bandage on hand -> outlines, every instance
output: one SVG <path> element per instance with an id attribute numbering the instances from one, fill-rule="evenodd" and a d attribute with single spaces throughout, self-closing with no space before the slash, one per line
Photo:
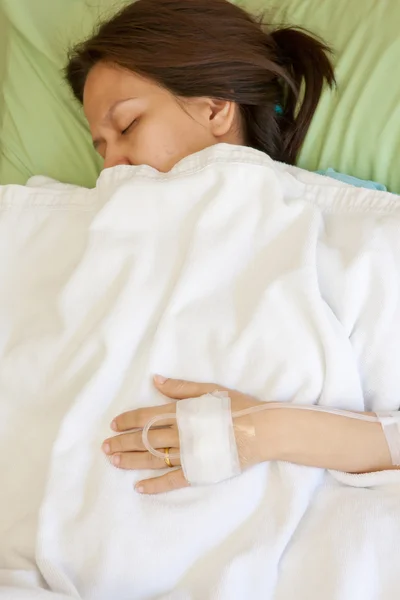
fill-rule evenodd
<path id="1" fill-rule="evenodd" d="M 186 480 L 193 485 L 201 485 L 215 483 L 237 476 L 244 470 L 267 459 L 264 450 L 266 445 L 264 424 L 267 410 L 278 409 L 310 410 L 328 413 L 347 418 L 380 423 L 391 455 L 393 465 L 400 466 L 400 412 L 380 413 L 374 416 L 331 408 L 309 405 L 300 405 L 289 403 L 262 403 L 240 394 L 240 398 L 246 398 L 245 407 L 239 410 L 232 410 L 232 402 L 229 393 L 216 391 L 199 397 L 178 401 L 176 407 L 176 417 L 178 426 L 180 443 L 180 460 Z M 143 440 L 148 450 L 156 455 L 157 451 L 148 445 L 147 432 L 157 419 L 153 419 L 143 430 Z M 263 418 L 257 413 L 264 413 Z"/>

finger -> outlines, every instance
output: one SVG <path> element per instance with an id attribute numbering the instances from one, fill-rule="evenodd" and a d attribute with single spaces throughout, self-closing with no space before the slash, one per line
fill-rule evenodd
<path id="1" fill-rule="evenodd" d="M 184 476 L 182 469 L 168 471 L 165 475 L 158 477 L 141 481 L 135 487 L 136 491 L 142 494 L 157 494 L 188 487 L 189 485 Z"/>
<path id="2" fill-rule="evenodd" d="M 174 379 L 167 379 L 157 374 L 154 378 L 154 383 L 158 390 L 167 397 L 176 399 L 176 400 L 199 397 L 199 396 L 217 391 L 226 391 L 226 388 L 211 383 L 198 383 Z"/>
<path id="3" fill-rule="evenodd" d="M 110 457 L 110 461 L 115 467 L 126 470 L 157 469 L 164 469 L 169 467 L 162 458 L 157 457 L 148 452 L 126 452 L 119 454 L 114 454 Z M 169 448 L 170 456 L 170 462 L 173 467 L 180 466 L 180 458 L 173 458 L 173 455 L 179 453 L 179 448 Z"/>
<path id="4" fill-rule="evenodd" d="M 120 435 L 109 438 L 104 442 L 102 448 L 105 454 L 111 454 L 125 452 L 142 452 L 146 450 L 142 438 L 142 432 L 129 433 Z M 179 434 L 177 428 L 171 427 L 172 428 L 150 430 L 148 433 L 148 440 L 151 446 L 156 449 L 174 447 L 179 447 Z"/>
<path id="5" fill-rule="evenodd" d="M 163 406 L 155 406 L 143 408 L 123 413 L 115 418 L 111 424 L 111 428 L 115 431 L 125 431 L 137 428 L 143 428 L 154 416 L 165 414 L 174 414 L 176 409 L 176 403 L 171 403 Z M 173 424 L 175 422 L 174 418 L 169 420 L 160 420 L 156 425 L 164 426 Z"/>

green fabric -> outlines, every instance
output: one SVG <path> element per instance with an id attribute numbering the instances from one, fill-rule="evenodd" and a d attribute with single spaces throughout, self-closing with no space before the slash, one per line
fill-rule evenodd
<path id="1" fill-rule="evenodd" d="M 335 48 L 339 91 L 324 95 L 302 152 L 299 165 L 310 170 L 333 168 L 360 178 L 383 182 L 391 191 L 400 192 L 400 171 L 396 164 L 400 155 L 400 78 L 396 75 L 400 58 L 400 3 L 388 0 L 245 0 L 244 5 L 253 10 L 265 8 L 270 21 L 303 25 L 321 35 Z M 60 180 L 90 186 L 94 184 L 100 165 L 92 146 L 81 110 L 73 100 L 62 80 L 61 70 L 65 62 L 66 51 L 70 44 L 86 35 L 99 17 L 121 6 L 121 0 L 0 0 L 0 183 L 23 182 L 32 174 L 45 174 Z"/>
<path id="2" fill-rule="evenodd" d="M 271 7 L 266 16 L 274 22 L 282 22 L 303 26 L 322 37 L 334 50 L 338 90 L 333 93 L 326 92 L 322 99 L 310 129 L 298 165 L 311 171 L 330 168 L 366 180 L 380 181 L 391 191 L 400 193 L 400 79 L 397 74 L 400 60 L 400 3 L 392 0 L 277 0 L 273 4 L 268 0 L 249 0 L 240 3 L 257 13 L 261 7 Z"/>
<path id="3" fill-rule="evenodd" d="M 82 38 L 92 29 L 93 24 L 100 14 L 106 14 L 113 2 L 106 0 L 0 0 L 0 20 L 3 31 L 2 40 L 6 51 L 1 53 L 3 73 L 2 86 L 3 98 L 0 119 L 0 183 L 24 183 L 32 174 L 45 174 L 61 181 L 90 186 L 94 185 L 101 163 L 92 147 L 90 136 L 81 109 L 73 99 L 62 77 L 62 69 L 65 64 L 67 51 L 72 42 Z"/>

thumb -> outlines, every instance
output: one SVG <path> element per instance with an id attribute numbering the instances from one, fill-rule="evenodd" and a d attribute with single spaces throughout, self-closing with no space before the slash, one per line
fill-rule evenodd
<path id="1" fill-rule="evenodd" d="M 225 389 L 215 384 L 203 383 L 198 383 L 174 379 L 169 379 L 159 375 L 154 375 L 154 385 L 162 394 L 170 398 L 179 400 L 184 399 L 198 397 L 205 394 L 223 390 Z"/>

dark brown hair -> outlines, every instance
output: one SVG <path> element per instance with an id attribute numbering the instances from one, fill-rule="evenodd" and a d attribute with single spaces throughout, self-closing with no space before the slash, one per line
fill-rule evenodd
<path id="1" fill-rule="evenodd" d="M 319 101 L 325 81 L 332 87 L 335 80 L 327 46 L 304 30 L 288 27 L 269 31 L 261 22 L 227 0 L 138 0 L 127 6 L 109 21 L 101 25 L 93 36 L 73 49 L 66 70 L 66 78 L 76 98 L 82 103 L 85 83 L 90 70 L 100 61 L 112 63 L 152 79 L 179 97 L 209 97 L 233 101 L 239 106 L 242 117 L 246 145 L 267 153 L 274 159 L 294 164 Z"/>

